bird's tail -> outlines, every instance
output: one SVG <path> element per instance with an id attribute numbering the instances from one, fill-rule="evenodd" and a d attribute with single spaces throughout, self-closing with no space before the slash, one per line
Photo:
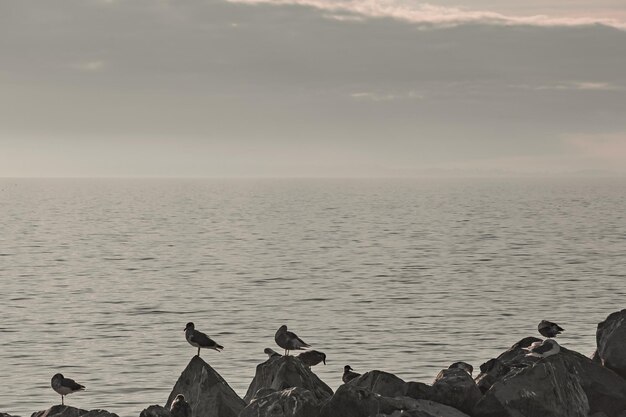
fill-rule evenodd
<path id="1" fill-rule="evenodd" d="M 224 349 L 224 347 L 218 344 L 216 345 L 216 349 L 218 352 Z"/>

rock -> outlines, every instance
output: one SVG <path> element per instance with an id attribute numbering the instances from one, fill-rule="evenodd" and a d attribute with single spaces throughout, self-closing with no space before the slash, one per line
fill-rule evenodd
<path id="1" fill-rule="evenodd" d="M 252 400 L 248 406 L 240 413 L 239 417 L 318 417 L 320 409 L 319 403 L 316 397 L 308 390 L 298 387 L 293 387 L 281 391 L 273 392 L 265 396 Z"/>
<path id="2" fill-rule="evenodd" d="M 467 415 L 451 407 L 431 401 L 414 399 L 407 397 L 397 397 L 393 398 L 385 397 L 375 393 L 368 389 L 349 382 L 339 387 L 331 399 L 322 407 L 320 417 L 370 417 L 379 416 L 438 417 L 468 417 Z"/>
<path id="3" fill-rule="evenodd" d="M 255 376 L 250 385 L 244 398 L 245 402 L 249 403 L 255 395 L 258 390 L 268 388 L 279 391 L 294 387 L 302 388 L 311 392 L 318 402 L 329 399 L 333 394 L 333 390 L 321 380 L 295 356 L 274 356 L 257 366 Z"/>
<path id="4" fill-rule="evenodd" d="M 105 410 L 97 409 L 91 410 L 89 411 L 69 406 L 61 405 L 57 405 L 52 407 L 47 410 L 40 411 L 32 414 L 31 417 L 119 417 L 115 414 Z"/>
<path id="5" fill-rule="evenodd" d="M 371 391 L 382 396 L 391 397 L 406 396 L 407 394 L 408 387 L 406 382 L 393 374 L 382 371 L 375 370 L 373 371 L 367 372 L 348 382 L 350 384 L 369 389 Z"/>
<path id="6" fill-rule="evenodd" d="M 433 398 L 434 392 L 432 386 L 424 383 L 418 382 L 408 382 L 407 387 L 406 396 L 415 399 L 420 399 L 429 400 Z"/>
<path id="7" fill-rule="evenodd" d="M 194 356 L 181 375 L 175 385 L 167 401 L 165 407 L 169 409 L 172 402 L 178 394 L 183 394 L 190 405 L 194 416 L 199 417 L 237 417 L 241 411 L 246 406 L 244 402 L 215 370 L 200 357 Z"/>
<path id="8" fill-rule="evenodd" d="M 598 324 L 596 335 L 597 349 L 597 353 L 604 366 L 614 371 L 624 378 L 626 378 L 626 309 L 610 314 L 604 321 Z"/>
<path id="9" fill-rule="evenodd" d="M 14 416 L 7 413 L 4 413 L 0 412 L 0 417 L 20 417 L 18 416 Z"/>
<path id="10" fill-rule="evenodd" d="M 477 417 L 587 417 L 590 409 L 588 400 L 577 375 L 570 373 L 562 355 L 555 355 L 517 372 L 512 372 L 493 385 L 475 407 L 473 415 Z"/>
<path id="11" fill-rule="evenodd" d="M 166 408 L 158 405 L 152 405 L 147 408 L 141 411 L 140 416 L 141 417 L 171 417 L 170 411 Z"/>
<path id="12" fill-rule="evenodd" d="M 120 417 L 116 414 L 112 413 L 108 411 L 100 409 L 89 410 L 86 414 L 83 414 L 79 417 Z"/>
<path id="13" fill-rule="evenodd" d="M 475 382 L 482 393 L 484 393 L 498 380 L 509 373 L 511 370 L 520 369 L 531 365 L 537 361 L 537 358 L 527 357 L 524 349 L 533 343 L 542 340 L 535 337 L 527 337 L 522 339 L 496 358 L 491 359 L 480 366 L 481 373 L 476 377 Z"/>
<path id="14" fill-rule="evenodd" d="M 562 411 L 569 410 L 572 416 L 577 415 L 585 409 L 584 403 L 586 400 L 588 411 L 592 414 L 602 412 L 609 417 L 618 417 L 626 408 L 626 381 L 610 370 L 594 362 L 582 354 L 561 347 L 561 353 L 548 358 L 541 359 L 529 364 L 527 359 L 512 356 L 512 361 L 505 363 L 496 360 L 485 374 L 492 374 L 494 382 L 475 408 L 475 414 L 479 417 L 497 415 L 488 413 L 486 409 L 497 410 L 495 403 L 502 400 L 514 404 L 518 399 L 520 403 L 534 404 L 543 396 L 549 397 L 547 402 L 540 400 L 546 405 L 551 397 L 557 401 L 546 407 L 557 406 L 561 400 L 570 405 L 577 402 L 582 408 L 575 412 L 563 406 Z M 527 412 L 526 417 L 535 415 L 558 416 L 565 414 L 551 414 L 547 409 L 537 408 Z M 577 397 L 579 388 L 584 392 L 585 401 L 580 401 Z M 532 398 L 525 398 L 523 393 L 532 394 Z M 518 415 L 505 413 L 500 416 Z M 564 393 L 563 387 L 569 387 Z M 511 410 L 516 409 L 512 405 Z M 532 414 L 535 410 L 538 414 Z"/>
<path id="15" fill-rule="evenodd" d="M 375 416 L 379 414 L 390 414 L 399 409 L 386 398 L 374 393 L 368 389 L 357 385 L 349 383 L 341 385 L 329 401 L 323 405 L 320 415 L 323 417 L 364 417 Z"/>
<path id="16" fill-rule="evenodd" d="M 457 368 L 443 369 L 437 376 L 432 387 L 431 399 L 439 403 L 451 406 L 466 413 L 470 413 L 474 406 L 482 398 L 482 393 L 474 381 L 465 369 Z"/>

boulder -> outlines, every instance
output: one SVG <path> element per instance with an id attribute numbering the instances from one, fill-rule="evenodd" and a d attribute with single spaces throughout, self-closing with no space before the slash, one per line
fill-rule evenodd
<path id="1" fill-rule="evenodd" d="M 141 411 L 140 416 L 141 417 L 171 417 L 171 415 L 169 409 L 163 407 L 158 405 L 152 405 L 147 408 Z"/>
<path id="2" fill-rule="evenodd" d="M 466 413 L 470 413 L 477 402 L 481 399 L 482 395 L 481 391 L 466 370 L 459 368 L 449 368 L 441 371 L 437 376 L 432 386 L 431 399 L 439 403 L 451 406 Z"/>
<path id="3" fill-rule="evenodd" d="M 86 410 L 64 405 L 56 405 L 46 410 L 39 411 L 32 414 L 31 417 L 79 417 L 89 411 Z"/>
<path id="4" fill-rule="evenodd" d="M 281 391 L 289 388 L 298 387 L 311 392 L 318 402 L 329 399 L 333 394 L 332 389 L 322 381 L 307 367 L 295 356 L 274 356 L 257 366 L 255 375 L 244 397 L 245 402 L 248 404 L 259 390 L 270 388 L 275 391 Z"/>
<path id="5" fill-rule="evenodd" d="M 408 384 L 400 378 L 390 373 L 375 370 L 373 371 L 367 372 L 348 382 L 351 384 L 368 389 L 373 392 L 382 396 L 389 397 L 407 396 Z"/>
<path id="6" fill-rule="evenodd" d="M 513 372 L 494 384 L 478 403 L 474 410 L 473 414 L 478 417 L 588 417 L 590 409 L 587 397 L 582 387 L 578 376 L 569 372 L 566 364 L 561 355 L 555 355 L 541 361 L 518 372 Z"/>
<path id="7" fill-rule="evenodd" d="M 475 380 L 476 384 L 481 392 L 484 393 L 496 382 L 513 370 L 516 372 L 523 368 L 531 365 L 537 361 L 537 358 L 531 357 L 527 357 L 524 349 L 533 343 L 542 340 L 535 337 L 526 337 L 517 342 L 510 348 L 496 358 L 491 359 L 480 366 L 480 373 Z"/>
<path id="8" fill-rule="evenodd" d="M 319 403 L 316 397 L 308 390 L 298 387 L 293 387 L 281 391 L 271 392 L 270 394 L 252 400 L 248 406 L 240 413 L 239 417 L 318 417 L 320 409 Z"/>
<path id="9" fill-rule="evenodd" d="M 467 414 L 448 406 L 427 400 L 419 400 L 407 397 L 399 397 L 391 398 L 382 396 L 356 384 L 348 383 L 339 387 L 331 399 L 322 406 L 320 417 L 378 417 L 387 416 L 430 417 L 468 417 Z"/>
<path id="10" fill-rule="evenodd" d="M 90 411 L 69 406 L 61 405 L 56 405 L 48 409 L 33 413 L 30 417 L 119 417 L 115 414 L 104 410 L 98 409 L 90 410 Z"/>
<path id="11" fill-rule="evenodd" d="M 169 409 L 172 402 L 178 394 L 184 394 L 186 401 L 190 404 L 194 416 L 199 417 L 237 417 L 241 411 L 245 407 L 245 403 L 213 368 L 198 356 L 194 356 L 181 375 L 175 385 L 167 401 L 165 408 Z"/>
<path id="12" fill-rule="evenodd" d="M 503 363 L 498 360 L 480 374 L 492 374 L 493 382 L 473 411 L 478 416 L 517 416 L 522 408 L 525 417 L 542 415 L 546 417 L 567 415 L 574 416 L 586 412 L 591 414 L 604 413 L 609 417 L 618 417 L 626 408 L 626 381 L 610 370 L 605 368 L 583 355 L 562 347 L 560 353 L 544 359 L 519 358 L 514 356 L 511 362 Z M 584 393 L 584 398 L 579 398 L 580 390 Z M 505 411 L 500 407 L 508 403 Z M 554 410 L 554 406 L 561 411 Z M 528 363 L 529 359 L 535 362 Z"/>
<path id="13" fill-rule="evenodd" d="M 614 371 L 624 378 L 626 378 L 626 309 L 610 314 L 604 321 L 598 324 L 596 335 L 597 349 L 597 354 L 604 366 Z"/>
<path id="14" fill-rule="evenodd" d="M 407 383 L 406 397 L 407 396 L 414 399 L 420 399 L 429 400 L 434 397 L 434 392 L 432 386 L 421 382 L 411 382 L 413 381 Z"/>

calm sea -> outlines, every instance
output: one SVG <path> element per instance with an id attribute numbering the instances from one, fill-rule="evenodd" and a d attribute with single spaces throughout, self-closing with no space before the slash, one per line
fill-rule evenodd
<path id="1" fill-rule="evenodd" d="M 566 327 L 561 344 L 589 355 L 594 350 L 596 325 L 611 312 L 626 307 L 626 180 L 76 180 L 4 179 L 0 181 L 0 320 L 0 411 L 27 416 L 60 401 L 50 387 L 50 376 L 59 371 L 87 386 L 87 391 L 69 396 L 68 404 L 88 409 L 104 408 L 126 417 L 135 416 L 147 405 L 164 403 L 177 378 L 196 351 L 184 339 L 183 329 L 189 320 L 226 347 L 222 353 L 203 351 L 202 356 L 243 396 L 266 347 L 274 347 L 273 334 L 282 323 L 329 357 L 326 365 L 313 368 L 333 389 L 340 384 L 343 365 L 350 364 L 358 373 L 380 368 L 408 380 L 430 382 L 441 368 L 461 359 L 478 366 L 524 336 L 536 335 L 536 322 L 545 317 Z"/>

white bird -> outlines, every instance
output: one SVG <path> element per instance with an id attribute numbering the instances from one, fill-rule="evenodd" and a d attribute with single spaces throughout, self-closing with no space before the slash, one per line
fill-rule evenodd
<path id="1" fill-rule="evenodd" d="M 193 322 L 188 322 L 184 330 L 185 332 L 186 341 L 193 346 L 198 348 L 198 352 L 197 356 L 200 357 L 200 348 L 206 348 L 215 350 L 219 352 L 224 348 L 213 340 L 205 334 L 201 332 L 196 330 Z"/>
<path id="2" fill-rule="evenodd" d="M 560 351 L 560 346 L 555 340 L 551 339 L 547 339 L 542 342 L 534 342 L 529 346 L 523 349 L 529 352 L 525 355 L 531 357 L 545 358 L 554 355 L 558 354 Z"/>
<path id="3" fill-rule="evenodd" d="M 85 386 L 77 383 L 72 379 L 66 378 L 61 374 L 57 373 L 52 377 L 51 382 L 51 386 L 55 392 L 61 395 L 62 399 L 62 405 L 64 405 L 64 396 L 78 391 L 85 390 Z"/>
<path id="4" fill-rule="evenodd" d="M 287 325 L 282 325 L 277 331 L 275 335 L 275 341 L 279 347 L 285 349 L 285 355 L 289 355 L 288 354 L 290 350 L 301 350 L 305 348 L 311 347 L 311 346 L 298 337 L 295 333 L 287 331 Z"/>

